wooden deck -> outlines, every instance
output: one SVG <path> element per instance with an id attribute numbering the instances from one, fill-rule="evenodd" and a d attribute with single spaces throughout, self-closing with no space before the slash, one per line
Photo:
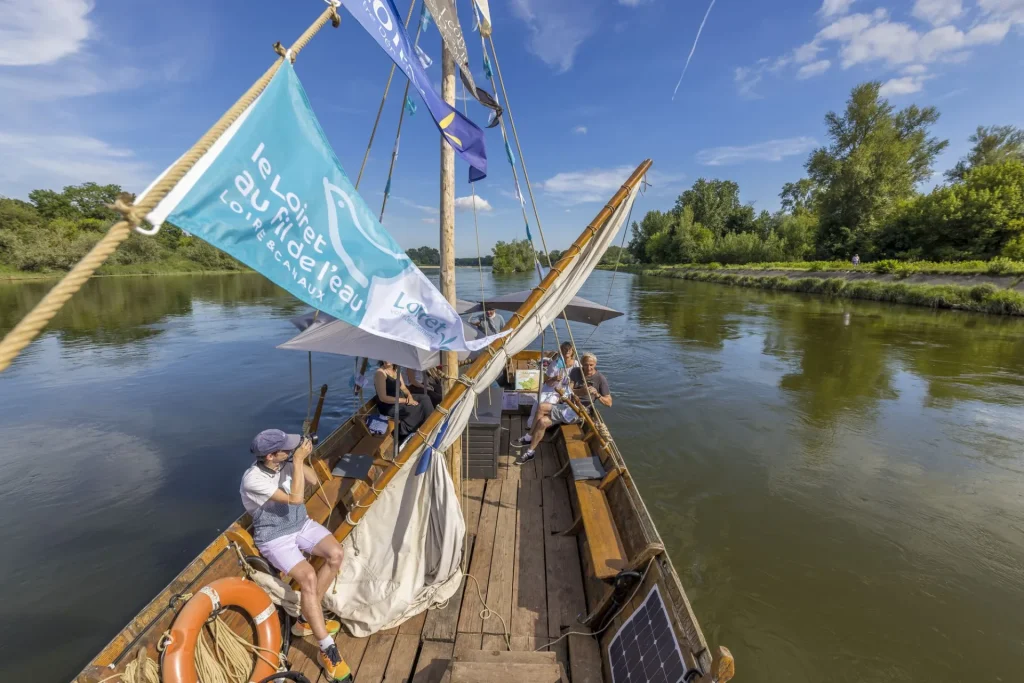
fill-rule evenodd
<path id="1" fill-rule="evenodd" d="M 454 654 L 472 650 L 529 651 L 542 648 L 568 631 L 588 631 L 576 622 L 587 606 L 578 538 L 551 534 L 572 526 L 567 479 L 550 477 L 561 467 L 553 445 L 542 444 L 535 459 L 521 468 L 512 464 L 508 444 L 522 434 L 527 417 L 508 413 L 502 417 L 503 433 L 500 478 L 491 480 L 468 480 L 464 483 L 463 508 L 467 526 L 469 570 L 462 587 L 443 609 L 430 610 L 393 629 L 363 639 L 341 634 L 337 640 L 340 651 L 351 666 L 358 683 L 441 682 Z M 563 680 L 583 682 L 602 681 L 602 665 L 598 642 L 591 636 L 571 635 L 551 647 L 565 671 Z M 303 672 L 313 681 L 325 681 L 315 657 L 318 648 L 311 638 L 293 640 L 290 655 L 293 669 Z M 481 596 L 492 612 L 483 620 Z"/>

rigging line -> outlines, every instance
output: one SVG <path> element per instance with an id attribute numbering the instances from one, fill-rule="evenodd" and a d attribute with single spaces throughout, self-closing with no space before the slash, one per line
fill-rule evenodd
<path id="1" fill-rule="evenodd" d="M 480 286 L 480 298 L 484 317 L 486 320 L 486 302 L 484 290 L 484 279 L 482 267 L 482 260 L 480 244 L 478 218 L 476 197 L 475 190 L 475 182 L 470 182 L 471 187 L 472 205 L 478 264 L 478 270 Z M 463 82 L 462 87 L 464 95 L 463 103 L 464 107 L 464 112 L 468 118 L 467 89 Z M 490 385 L 487 390 L 490 391 Z"/>
<path id="2" fill-rule="evenodd" d="M 362 177 L 364 172 L 376 133 L 395 72 L 397 65 L 392 62 L 384 91 L 364 155 L 354 188 L 358 189 Z M 405 23 L 406 30 L 408 28 L 413 12 L 416 0 L 411 0 Z"/>
<path id="3" fill-rule="evenodd" d="M 173 164 L 147 194 L 133 204 L 128 204 L 119 199 L 114 206 L 122 213 L 123 219 L 114 224 L 96 244 L 0 342 L 0 372 L 6 369 L 26 346 L 36 337 L 63 306 L 130 235 L 133 228 L 140 225 L 144 219 L 170 192 L 224 133 L 267 87 L 285 59 L 281 54 L 267 70 L 189 150 Z M 341 22 L 336 7 L 331 3 L 300 36 L 286 53 L 293 59 L 328 22 L 336 25 Z"/>
<path id="4" fill-rule="evenodd" d="M 501 89 L 505 102 L 505 109 L 513 135 L 522 166 L 525 183 L 530 197 L 536 223 L 549 269 L 553 266 L 539 214 L 538 208 L 529 178 L 524 156 L 514 122 L 514 118 L 505 86 L 492 34 L 487 39 L 490 45 Z M 577 360 L 579 357 L 579 352 L 572 334 L 570 322 L 563 308 L 561 314 L 574 349 Z M 552 325 L 556 344 L 560 348 L 561 343 L 556 328 Z"/>
<path id="5" fill-rule="evenodd" d="M 379 221 L 383 222 L 384 214 L 390 193 L 390 187 L 393 173 L 397 160 L 399 149 L 399 144 L 409 93 L 411 82 L 407 78 L 400 109 L 400 114 L 394 143 L 391 158 L 380 214 Z M 418 25 L 414 40 L 414 49 L 417 45 L 422 31 L 422 21 Z M 412 14 L 412 8 L 410 8 L 410 18 Z"/>
<path id="6" fill-rule="evenodd" d="M 631 206 L 624 224 L 622 239 L 620 243 L 615 265 L 610 283 L 605 305 L 609 308 L 610 300 L 612 294 L 615 277 L 620 264 L 622 251 L 624 247 L 627 230 L 631 217 L 633 206 Z M 587 338 L 582 344 L 587 345 L 597 330 L 597 326 L 594 326 Z"/>

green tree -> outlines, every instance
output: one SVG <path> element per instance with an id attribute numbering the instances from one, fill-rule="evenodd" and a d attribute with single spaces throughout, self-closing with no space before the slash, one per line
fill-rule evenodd
<path id="1" fill-rule="evenodd" d="M 608 247 L 605 253 L 600 260 L 600 264 L 605 265 L 614 265 L 618 263 L 620 265 L 630 265 L 633 261 L 633 257 L 631 252 L 626 248 L 613 245 Z"/>
<path id="2" fill-rule="evenodd" d="M 873 254 L 875 239 L 885 222 L 902 200 L 913 196 L 916 185 L 931 176 L 934 159 L 949 143 L 929 135 L 929 128 L 939 119 L 938 111 L 933 107 L 922 108 L 912 105 L 898 112 L 879 94 L 880 82 L 870 82 L 854 87 L 844 113 L 829 112 L 825 118 L 831 145 L 813 150 L 806 164 L 809 179 L 821 189 L 818 198 L 819 218 L 818 249 L 823 258 L 845 258 L 851 253 Z"/>
<path id="3" fill-rule="evenodd" d="M 788 182 L 784 184 L 780 195 L 782 211 L 792 214 L 807 211 L 813 211 L 818 189 L 814 182 L 806 177 L 795 182 Z"/>
<path id="4" fill-rule="evenodd" d="M 986 259 L 1001 255 L 1017 258 L 1024 256 L 1024 161 L 1010 160 L 1001 163 L 981 165 L 967 171 L 962 182 L 937 188 L 929 194 L 903 204 L 892 222 L 886 229 L 880 242 L 886 256 L 898 258 L 923 258 L 939 260 Z"/>
<path id="5" fill-rule="evenodd" d="M 493 249 L 494 258 L 492 269 L 494 273 L 503 274 L 533 271 L 535 256 L 531 241 L 524 239 L 507 242 L 498 241 Z"/>
<path id="6" fill-rule="evenodd" d="M 737 219 L 737 214 L 744 211 L 739 199 L 739 185 L 732 181 L 700 178 L 677 198 L 673 213 L 679 215 L 685 206 L 689 206 L 693 212 L 693 220 L 711 231 L 716 237 L 727 231 L 731 218 L 734 225 L 743 225 L 742 216 Z M 753 218 L 753 210 L 750 208 L 750 218 Z"/>
<path id="7" fill-rule="evenodd" d="M 946 172 L 945 177 L 952 182 L 962 181 L 969 170 L 982 166 L 996 164 L 1012 159 L 1024 160 L 1024 131 L 1012 125 L 1002 126 L 978 127 L 975 133 L 970 136 L 969 141 L 973 143 L 970 153 L 962 159 L 951 169 Z"/>
<path id="8" fill-rule="evenodd" d="M 648 244 L 653 236 L 668 229 L 675 222 L 676 218 L 672 213 L 666 213 L 656 210 L 652 210 L 647 213 L 639 224 L 634 221 L 632 225 L 632 236 L 627 248 L 638 263 L 650 263 L 654 262 L 648 254 Z"/>
<path id="9" fill-rule="evenodd" d="M 86 218 L 112 222 L 120 217 L 118 213 L 107 207 L 124 193 L 120 186 L 115 184 L 99 185 L 93 182 L 88 182 L 77 186 L 66 186 L 61 193 L 50 190 L 34 190 L 29 193 L 29 199 L 43 217 L 48 219 L 63 218 L 71 219 Z"/>
<path id="10" fill-rule="evenodd" d="M 440 265 L 440 253 L 438 249 L 432 247 L 425 246 L 417 248 L 409 249 L 406 253 L 415 264 L 423 266 L 436 266 Z"/>

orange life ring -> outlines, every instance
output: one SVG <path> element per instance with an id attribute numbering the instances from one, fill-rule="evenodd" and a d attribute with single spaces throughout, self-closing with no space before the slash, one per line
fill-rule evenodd
<path id="1" fill-rule="evenodd" d="M 200 631 L 213 612 L 224 606 L 233 606 L 244 610 L 255 623 L 256 645 L 269 651 L 262 654 L 273 661 L 273 654 L 280 651 L 282 640 L 280 626 L 275 607 L 266 592 L 255 583 L 238 577 L 229 577 L 215 580 L 194 595 L 177 616 L 171 628 L 169 642 L 164 651 L 162 676 L 164 683 L 198 683 L 198 676 L 195 665 L 195 652 Z M 259 681 L 276 673 L 277 669 L 259 656 L 250 680 Z"/>

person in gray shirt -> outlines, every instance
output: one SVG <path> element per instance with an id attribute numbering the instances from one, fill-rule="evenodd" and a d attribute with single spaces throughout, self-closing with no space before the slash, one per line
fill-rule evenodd
<path id="1" fill-rule="evenodd" d="M 481 317 L 470 320 L 470 324 L 480 330 L 484 336 L 490 336 L 498 333 L 502 330 L 506 323 L 505 319 L 493 309 L 484 307 L 484 312 Z"/>
<path id="2" fill-rule="evenodd" d="M 256 459 L 243 475 L 240 490 L 243 505 L 252 518 L 253 539 L 259 552 L 269 563 L 295 580 L 301 588 L 301 617 L 292 628 L 292 634 L 301 637 L 313 634 L 320 646 L 319 661 L 329 678 L 338 681 L 349 680 L 350 670 L 338 651 L 333 637 L 340 629 L 340 623 L 334 620 L 325 621 L 320 601 L 340 570 L 344 550 L 328 529 L 309 518 L 305 506 L 305 483 L 318 481 L 315 472 L 305 461 L 312 451 L 312 441 L 297 434 L 287 434 L 281 430 L 269 429 L 259 433 L 252 441 L 250 451 Z M 302 553 L 323 557 L 326 561 L 318 573 Z"/>

